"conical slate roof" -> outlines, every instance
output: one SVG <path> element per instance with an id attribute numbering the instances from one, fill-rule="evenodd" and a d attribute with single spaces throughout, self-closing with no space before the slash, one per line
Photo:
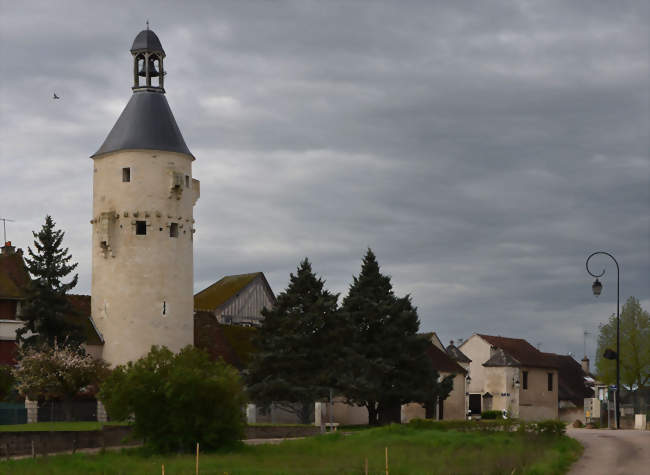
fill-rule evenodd
<path id="1" fill-rule="evenodd" d="M 131 48 L 131 52 L 144 51 L 144 50 L 153 52 L 155 51 L 164 52 L 162 46 L 158 37 L 152 30 L 147 29 L 141 31 L 135 38 Z"/>
<path id="2" fill-rule="evenodd" d="M 137 91 L 133 95 L 101 147 L 92 157 L 117 151 L 139 149 L 168 151 L 186 154 L 193 157 L 186 144 L 180 131 L 164 94 L 158 92 L 142 91 Z"/>

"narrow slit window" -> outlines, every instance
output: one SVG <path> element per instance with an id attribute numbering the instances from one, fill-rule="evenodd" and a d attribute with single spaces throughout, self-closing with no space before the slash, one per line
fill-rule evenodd
<path id="1" fill-rule="evenodd" d="M 185 184 L 186 188 L 189 188 L 190 184 L 190 182 L 189 175 L 185 175 Z"/>
<path id="2" fill-rule="evenodd" d="M 528 371 L 523 371 L 522 380 L 523 378 L 523 389 L 526 390 L 528 389 Z"/>
<path id="3" fill-rule="evenodd" d="M 553 373 L 548 373 L 548 391 L 553 391 Z"/>
<path id="4" fill-rule="evenodd" d="M 146 221 L 136 221 L 136 235 L 146 235 Z"/>
<path id="5" fill-rule="evenodd" d="M 122 168 L 122 181 L 125 182 L 130 182 L 131 180 L 131 175 L 129 166 L 124 168 Z"/>
<path id="6" fill-rule="evenodd" d="M 178 223 L 171 223 L 170 226 L 170 237 L 175 238 L 179 237 L 178 236 Z"/>

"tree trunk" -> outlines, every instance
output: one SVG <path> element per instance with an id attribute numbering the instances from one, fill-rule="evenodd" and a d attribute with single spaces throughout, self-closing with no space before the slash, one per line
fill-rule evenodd
<path id="1" fill-rule="evenodd" d="M 378 410 L 377 403 L 374 401 L 369 401 L 366 403 L 366 407 L 368 411 L 368 418 L 369 416 L 368 424 L 371 426 L 375 426 L 379 425 L 378 416 Z"/>
<path id="2" fill-rule="evenodd" d="M 378 406 L 378 421 L 380 425 L 385 425 L 393 423 L 401 424 L 401 406 L 400 401 L 382 401 Z"/>

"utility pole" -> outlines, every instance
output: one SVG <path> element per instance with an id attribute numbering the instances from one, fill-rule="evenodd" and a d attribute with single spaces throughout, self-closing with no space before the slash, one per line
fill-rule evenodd
<path id="1" fill-rule="evenodd" d="M 591 334 L 589 331 L 585 330 L 583 332 L 583 347 L 584 351 L 583 353 L 584 357 L 587 357 L 586 348 L 586 346 L 587 336 Z"/>

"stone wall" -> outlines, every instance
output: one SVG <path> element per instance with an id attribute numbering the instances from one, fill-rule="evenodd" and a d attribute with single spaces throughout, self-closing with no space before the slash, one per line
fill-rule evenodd
<path id="1" fill-rule="evenodd" d="M 256 425 L 252 426 L 247 426 L 245 432 L 245 439 L 260 439 L 283 438 L 308 437 L 320 434 L 320 427 L 300 425 L 293 426 Z"/>
<path id="2" fill-rule="evenodd" d="M 113 426 L 94 431 L 37 431 L 15 432 L 0 432 L 0 457 L 19 455 L 43 455 L 51 453 L 69 451 L 85 448 L 97 448 L 126 445 L 139 445 L 141 441 L 130 439 L 131 428 L 124 426 Z"/>

